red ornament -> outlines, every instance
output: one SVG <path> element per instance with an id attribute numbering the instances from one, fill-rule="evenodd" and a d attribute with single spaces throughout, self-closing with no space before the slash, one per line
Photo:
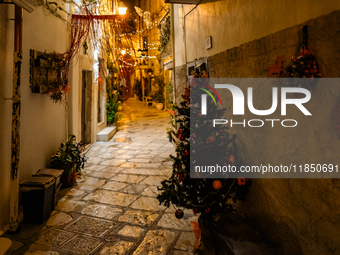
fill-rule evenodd
<path id="1" fill-rule="evenodd" d="M 184 214 L 183 210 L 179 209 L 178 208 L 175 212 L 175 216 L 178 220 L 179 219 L 183 218 Z"/>
<path id="2" fill-rule="evenodd" d="M 208 208 L 204 211 L 207 213 L 211 212 L 210 211 L 210 208 Z"/>
<path id="3" fill-rule="evenodd" d="M 185 156 L 188 156 L 189 154 L 188 150 L 185 150 L 184 153 Z"/>
<path id="4" fill-rule="evenodd" d="M 197 137 L 195 133 L 191 135 L 193 136 L 192 137 L 195 139 L 197 138 L 195 137 Z"/>
<path id="5" fill-rule="evenodd" d="M 219 180 L 215 180 L 213 183 L 213 187 L 215 190 L 219 190 L 222 186 L 222 182 Z"/>
<path id="6" fill-rule="evenodd" d="M 184 141 L 186 139 L 182 136 L 181 135 L 179 139 L 182 141 Z"/>
<path id="7" fill-rule="evenodd" d="M 216 138 L 214 135 L 212 135 L 208 137 L 207 140 L 210 144 L 211 143 L 215 142 Z"/>
<path id="8" fill-rule="evenodd" d="M 193 208 L 193 213 L 196 214 L 198 213 L 198 208 L 194 207 L 196 208 Z"/>
<path id="9" fill-rule="evenodd" d="M 186 173 L 180 174 L 178 173 L 177 175 L 178 179 L 178 183 L 182 182 L 186 177 Z"/>
<path id="10" fill-rule="evenodd" d="M 237 179 L 238 181 L 238 185 L 242 186 L 240 185 L 246 185 L 246 179 L 244 178 L 239 178 Z"/>
<path id="11" fill-rule="evenodd" d="M 203 115 L 200 113 L 198 113 L 197 116 L 200 117 Z"/>

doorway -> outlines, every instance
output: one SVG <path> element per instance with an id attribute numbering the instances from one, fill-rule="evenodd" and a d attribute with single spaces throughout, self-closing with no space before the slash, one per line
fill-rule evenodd
<path id="1" fill-rule="evenodd" d="M 81 140 L 84 144 L 88 144 L 91 143 L 91 135 L 92 125 L 91 120 L 92 98 L 92 71 L 82 70 L 82 77 L 81 98 Z"/>

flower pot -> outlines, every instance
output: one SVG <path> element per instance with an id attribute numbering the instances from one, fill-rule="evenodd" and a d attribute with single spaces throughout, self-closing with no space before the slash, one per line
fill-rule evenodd
<path id="1" fill-rule="evenodd" d="M 163 109 L 163 103 L 155 103 L 156 109 L 161 110 Z"/>

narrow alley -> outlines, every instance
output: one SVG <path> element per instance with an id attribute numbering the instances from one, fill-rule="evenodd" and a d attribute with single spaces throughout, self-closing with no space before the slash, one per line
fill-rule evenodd
<path id="1" fill-rule="evenodd" d="M 166 137 L 166 129 L 168 125 L 168 111 L 159 111 L 151 107 L 146 107 L 144 103 L 134 99 L 129 99 L 124 105 L 122 116 L 119 122 L 119 130 L 109 143 L 95 143 L 87 154 L 89 158 L 86 166 L 77 184 L 59 201 L 58 205 L 45 226 L 35 225 L 24 225 L 12 249 L 13 254 L 37 255 L 88 254 L 173 254 L 180 255 L 191 254 L 195 238 L 191 228 L 191 221 L 197 221 L 198 216 L 186 211 L 186 217 L 180 220 L 175 218 L 174 208 L 161 206 L 156 198 L 157 194 L 157 188 L 162 180 L 172 173 L 172 162 L 169 155 L 175 151 L 173 146 Z"/>
<path id="2" fill-rule="evenodd" d="M 0 0 L 0 255 L 340 255 L 340 4 L 339 0 L 318 1 L 304 0 L 251 1 L 212 0 Z"/>

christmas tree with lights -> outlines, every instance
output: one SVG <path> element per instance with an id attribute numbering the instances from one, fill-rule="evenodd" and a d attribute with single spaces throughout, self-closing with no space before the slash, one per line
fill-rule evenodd
<path id="1" fill-rule="evenodd" d="M 157 197 L 161 204 L 169 207 L 172 203 L 176 208 L 175 216 L 179 219 L 183 217 L 185 209 L 192 209 L 194 213 L 201 213 L 201 217 L 213 215 L 218 213 L 234 211 L 237 201 L 244 201 L 252 180 L 241 178 L 234 178 L 225 173 L 222 178 L 212 178 L 209 172 L 199 172 L 191 171 L 192 177 L 190 173 L 190 168 L 194 165 L 216 165 L 216 163 L 223 166 L 238 166 L 241 161 L 235 142 L 236 136 L 230 134 L 228 127 L 217 128 L 212 126 L 212 121 L 214 117 L 223 116 L 224 109 L 218 109 L 212 100 L 208 101 L 208 111 L 206 115 L 201 115 L 200 111 L 200 107 L 196 102 L 200 102 L 198 90 L 198 86 L 192 85 L 187 88 L 180 105 L 175 107 L 176 111 L 176 120 L 178 124 L 177 134 L 178 142 L 176 150 L 176 156 L 171 156 L 173 163 L 173 171 L 171 177 L 163 181 L 159 189 L 161 192 Z M 201 80 L 197 77 L 195 77 L 196 81 Z M 204 155 L 204 157 L 196 156 L 198 155 Z"/>

